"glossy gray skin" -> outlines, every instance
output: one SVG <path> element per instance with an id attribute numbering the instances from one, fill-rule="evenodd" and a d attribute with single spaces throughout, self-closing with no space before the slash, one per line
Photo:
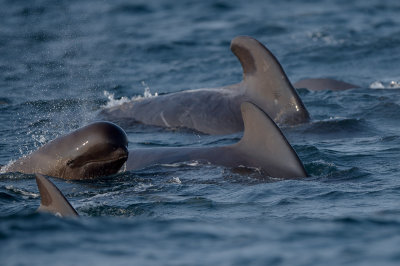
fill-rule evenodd
<path id="1" fill-rule="evenodd" d="M 40 174 L 36 174 L 36 182 L 40 193 L 41 199 L 41 203 L 38 209 L 39 212 L 46 212 L 54 214 L 58 216 L 65 217 L 74 217 L 79 216 L 78 214 L 59 189 L 47 178 Z"/>
<path id="2" fill-rule="evenodd" d="M 242 166 L 247 167 L 256 168 L 262 173 L 267 176 L 278 178 L 298 178 L 308 176 L 298 156 L 277 126 L 261 109 L 250 103 L 244 102 L 241 107 L 242 114 L 244 122 L 244 134 L 242 139 L 237 143 L 229 146 L 189 148 L 190 147 L 176 148 L 149 148 L 130 150 L 128 159 L 126 165 L 126 170 L 135 170 L 159 164 L 168 164 L 189 161 L 196 161 L 210 163 L 230 167 L 238 167 Z"/>
<path id="3" fill-rule="evenodd" d="M 270 116 L 277 124 L 288 124 L 292 125 L 309 121 L 309 115 L 302 102 L 275 56 L 264 46 L 256 40 L 247 36 L 240 36 L 233 39 L 231 43 L 231 50 L 238 57 L 243 69 L 243 79 L 240 83 L 219 88 L 190 90 L 163 95 L 155 97 L 138 99 L 113 107 L 102 110 L 100 115 L 108 119 L 126 119 L 145 124 L 174 128 L 185 127 L 209 134 L 228 134 L 243 131 L 243 123 L 240 112 L 240 106 L 242 102 L 249 101 L 254 103 Z"/>
<path id="4" fill-rule="evenodd" d="M 67 179 L 91 179 L 112 174 L 117 173 L 128 157 L 128 152 L 127 148 L 128 144 L 126 133 L 121 128 L 114 124 L 107 122 L 96 122 L 76 130 L 71 133 L 58 138 L 48 143 L 32 153 L 19 159 L 9 166 L 1 170 L 8 172 L 19 172 L 29 174 L 39 173 L 45 175 Z"/>
<path id="5" fill-rule="evenodd" d="M 298 89 L 302 88 L 306 88 L 306 89 L 315 91 L 324 90 L 344 90 L 356 88 L 359 88 L 359 86 L 352 84 L 336 80 L 324 78 L 315 78 L 313 79 L 307 79 L 301 80 L 295 83 L 294 82 L 294 87 Z"/>

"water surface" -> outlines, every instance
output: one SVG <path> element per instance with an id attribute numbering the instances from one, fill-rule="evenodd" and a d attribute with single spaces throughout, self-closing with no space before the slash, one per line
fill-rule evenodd
<path id="1" fill-rule="evenodd" d="M 191 162 L 150 167 L 139 171 L 121 173 L 95 181 L 68 181 L 53 179 L 82 217 L 78 219 L 62 219 L 49 215 L 35 213 L 40 201 L 33 175 L 0 173 L 0 257 L 2 265 L 74 265 L 78 264 L 121 265 L 398 265 L 400 258 L 400 180 L 400 91 L 393 82 L 399 82 L 400 40 L 400 2 L 392 0 L 342 1 L 184 1 L 173 2 L 161 0 L 137 2 L 123 1 L 22 1 L 0 0 L 0 164 L 6 164 L 54 138 L 93 121 L 102 107 L 119 99 L 142 96 L 146 90 L 153 95 L 198 88 L 215 87 L 240 82 L 241 66 L 229 49 L 230 40 L 239 35 L 251 35 L 263 43 L 277 56 L 292 82 L 303 78 L 322 77 L 334 78 L 359 85 L 360 89 L 345 91 L 298 91 L 313 119 L 309 124 L 282 128 L 304 164 L 311 177 L 300 180 L 257 179 L 253 174 L 222 167 Z M 209 136 L 186 130 L 169 130 L 117 121 L 128 133 L 130 147 L 226 145 L 237 141 L 241 135 Z"/>

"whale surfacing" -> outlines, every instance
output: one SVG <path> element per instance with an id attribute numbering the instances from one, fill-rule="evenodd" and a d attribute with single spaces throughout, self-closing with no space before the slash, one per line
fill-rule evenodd
<path id="1" fill-rule="evenodd" d="M 241 110 L 244 122 L 244 134 L 241 140 L 237 143 L 232 145 L 216 147 L 201 147 L 195 148 L 189 147 L 145 148 L 130 150 L 128 159 L 126 165 L 126 170 L 135 170 L 159 164 L 169 164 L 178 162 L 193 161 L 205 162 L 230 167 L 247 167 L 256 168 L 264 175 L 277 178 L 295 178 L 306 177 L 307 173 L 301 161 L 278 127 L 270 117 L 263 111 L 252 103 L 244 102 L 241 106 Z"/>
<path id="2" fill-rule="evenodd" d="M 273 119 L 276 123 L 292 125 L 309 121 L 309 114 L 297 93 L 291 84 L 279 62 L 267 48 L 255 39 L 247 36 L 240 36 L 233 39 L 231 43 L 231 50 L 241 63 L 243 70 L 243 79 L 240 83 L 217 88 L 190 90 L 162 95 L 156 97 L 136 99 L 117 106 L 103 109 L 99 114 L 104 118 L 114 120 L 124 119 L 144 124 L 174 128 L 184 127 L 208 134 L 228 134 L 243 131 L 243 122 L 241 117 L 240 106 L 243 102 L 248 101 L 257 105 Z"/>
<path id="3" fill-rule="evenodd" d="M 329 90 L 335 91 L 346 90 L 350 89 L 359 88 L 359 86 L 345 82 L 332 79 L 324 78 L 314 78 L 310 79 L 305 79 L 298 81 L 294 83 L 294 87 L 298 89 L 303 88 L 305 88 L 312 91 Z"/>
<path id="4" fill-rule="evenodd" d="M 5 167 L 3 171 L 12 172 L 19 172 L 27 174 L 32 174 L 37 173 L 45 175 L 67 179 L 92 179 L 97 177 L 110 175 L 118 172 L 127 159 L 128 155 L 128 142 L 126 134 L 119 126 L 109 122 L 96 122 L 76 130 L 66 135 L 60 137 L 46 144 L 32 153 L 19 159 L 9 166 Z"/>

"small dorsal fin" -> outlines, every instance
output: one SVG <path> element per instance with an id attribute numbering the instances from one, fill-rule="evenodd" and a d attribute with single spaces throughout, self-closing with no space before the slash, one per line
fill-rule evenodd
<path id="1" fill-rule="evenodd" d="M 45 212 L 49 212 L 62 217 L 73 216 L 79 216 L 75 209 L 71 205 L 61 192 L 49 179 L 44 176 L 40 174 L 36 174 L 36 180 L 38 188 L 40 193 L 41 199 L 41 203 L 38 211 Z"/>
<path id="2" fill-rule="evenodd" d="M 283 178 L 307 177 L 307 173 L 302 163 L 294 150 L 278 127 L 268 115 L 255 105 L 249 102 L 245 102 L 241 104 L 241 109 L 244 122 L 244 135 L 240 142 L 234 145 L 244 156 L 251 166 L 255 167 L 259 167 L 272 177 Z"/>
<path id="3" fill-rule="evenodd" d="M 281 65 L 272 53 L 263 45 L 255 39 L 248 36 L 238 36 L 231 41 L 231 50 L 238 57 L 243 69 L 243 84 L 246 89 L 245 93 L 249 101 L 253 102 L 262 109 L 277 123 L 294 124 L 306 122 L 309 120 L 309 114 L 301 100 L 286 75 Z"/>

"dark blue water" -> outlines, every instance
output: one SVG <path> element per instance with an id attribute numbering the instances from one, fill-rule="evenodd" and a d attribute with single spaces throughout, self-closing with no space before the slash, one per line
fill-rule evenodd
<path id="1" fill-rule="evenodd" d="M 139 97 L 148 89 L 153 94 L 232 84 L 241 80 L 241 67 L 229 49 L 230 40 L 238 35 L 251 35 L 267 45 L 280 61 L 292 81 L 313 77 L 329 77 L 361 85 L 361 89 L 345 91 L 299 92 L 312 117 L 312 123 L 283 129 L 311 176 L 301 180 L 260 180 L 252 175 L 227 168 L 190 162 L 173 165 L 162 165 L 92 181 L 68 181 L 53 179 L 83 218 L 70 220 L 34 212 L 41 201 L 32 175 L 0 173 L 0 265 L 7 265 L 344 265 L 398 265 L 400 261 L 400 90 L 389 84 L 400 80 L 400 4 L 397 0 L 321 1 L 166 1 L 30 1 L 0 0 L 0 164 L 6 164 L 56 137 L 93 121 L 103 106 L 123 97 Z M 155 146 L 220 145 L 237 141 L 241 135 L 219 136 L 200 135 L 188 130 L 178 131 L 121 123 L 129 136 L 130 148 Z"/>

